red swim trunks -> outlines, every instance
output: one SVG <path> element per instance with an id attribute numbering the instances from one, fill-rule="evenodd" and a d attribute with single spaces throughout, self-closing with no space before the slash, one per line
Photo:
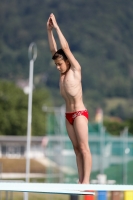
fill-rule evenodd
<path id="1" fill-rule="evenodd" d="M 78 111 L 70 113 L 66 113 L 66 118 L 69 122 L 69 123 L 73 125 L 73 123 L 76 117 L 81 116 L 81 115 L 86 117 L 88 120 L 89 116 L 88 111 L 86 110 L 81 110 L 83 111 Z"/>

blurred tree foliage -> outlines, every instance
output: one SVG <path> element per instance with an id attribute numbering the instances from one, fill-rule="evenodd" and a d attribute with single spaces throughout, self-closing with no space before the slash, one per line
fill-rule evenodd
<path id="1" fill-rule="evenodd" d="M 126 124 L 128 128 L 128 130 L 132 135 L 133 133 L 133 118 L 126 120 Z"/>
<path id="2" fill-rule="evenodd" d="M 24 92 L 13 83 L 8 81 L 0 81 L 0 135 L 26 135 L 27 133 L 27 121 L 28 97 Z M 32 118 L 32 135 L 45 135 L 46 133 L 47 122 L 46 117 L 46 113 L 42 111 L 42 106 L 51 106 L 52 104 L 51 96 L 46 88 L 38 88 L 33 91 L 33 97 Z M 104 120 L 104 127 L 105 125 L 107 131 L 113 135 L 119 135 L 122 130 L 126 127 L 128 127 L 130 133 L 133 134 L 133 119 L 128 119 L 130 120 L 120 121 L 116 121 Z"/>
<path id="3" fill-rule="evenodd" d="M 82 67 L 82 79 L 84 94 L 84 99 L 86 104 L 89 108 L 92 116 L 94 114 L 95 108 L 99 106 L 103 107 L 106 113 L 106 105 L 105 98 L 111 98 L 116 97 L 129 99 L 133 99 L 133 47 L 132 43 L 133 29 L 133 11 L 132 13 L 133 4 L 133 0 L 114 0 L 110 1 L 100 0 L 90 0 L 86 1 L 76 0 L 59 1 L 45 0 L 34 0 L 24 1 L 13 0 L 11 1 L 8 0 L 4 1 L 0 1 L 0 78 L 6 78 L 14 81 L 19 78 L 28 78 L 28 60 L 27 51 L 30 43 L 34 41 L 37 45 L 38 49 L 38 57 L 36 61 L 35 76 L 40 75 L 44 77 L 38 84 L 45 85 L 51 90 L 53 97 L 58 89 L 58 74 L 52 62 L 47 39 L 46 23 L 50 13 L 54 13 L 63 32 L 70 45 L 70 47 L 75 56 L 79 61 Z M 107 114 L 116 115 L 124 119 L 131 116 L 130 109 L 125 109 L 121 108 L 119 113 L 119 104 L 114 109 L 109 111 Z M 53 103 L 57 105 L 62 102 L 59 95 L 53 98 Z"/>
<path id="4" fill-rule="evenodd" d="M 132 119 L 128 119 L 123 121 L 113 120 L 114 121 L 109 120 L 105 119 L 107 120 L 104 120 L 104 125 L 106 128 L 107 132 L 108 132 L 113 135 L 118 136 L 123 133 L 123 132 L 126 126 L 128 129 L 128 131 L 129 135 L 133 135 L 133 117 Z"/>
<path id="5" fill-rule="evenodd" d="M 13 83 L 5 81 L 1 81 L 0 84 L 0 135 L 26 135 L 27 133 L 27 121 L 28 97 L 20 88 L 16 87 Z M 32 135 L 45 135 L 46 133 L 46 121 L 45 119 L 46 115 L 47 114 L 42 111 L 42 106 L 46 104 L 47 105 L 51 105 L 51 100 L 49 92 L 45 89 L 37 89 L 33 91 L 33 108 L 32 117 L 33 115 L 32 124 Z"/>
<path id="6" fill-rule="evenodd" d="M 116 136 L 120 135 L 126 126 L 126 123 L 125 122 L 111 121 L 105 120 L 104 122 L 104 126 L 105 126 L 107 131 L 111 134 Z"/>

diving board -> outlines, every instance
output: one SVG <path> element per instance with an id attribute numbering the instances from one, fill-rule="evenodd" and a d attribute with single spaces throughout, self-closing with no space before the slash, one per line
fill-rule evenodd
<path id="1" fill-rule="evenodd" d="M 25 192 L 40 193 L 59 194 L 68 194 L 87 195 L 95 195 L 95 191 L 133 191 L 133 185 L 115 185 L 89 184 L 70 184 L 52 183 L 29 183 L 11 182 L 7 182 L 3 181 L 5 182 L 0 182 L 0 191 L 6 191 L 21 192 Z"/>
<path id="2" fill-rule="evenodd" d="M 79 186 L 78 184 L 61 184 L 41 183 L 20 183 L 14 182 L 16 183 L 9 181 L 11 182 L 0 182 L 0 191 L 5 191 L 20 192 L 24 192 L 41 193 L 58 194 L 66 194 L 70 195 L 74 194 L 79 195 L 94 195 L 95 193 L 88 190 L 84 190 L 84 188 Z M 86 188 L 88 188 L 87 186 Z"/>

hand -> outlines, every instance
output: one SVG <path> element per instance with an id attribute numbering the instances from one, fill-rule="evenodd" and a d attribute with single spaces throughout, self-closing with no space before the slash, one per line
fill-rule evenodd
<path id="1" fill-rule="evenodd" d="M 51 19 L 50 16 L 47 22 L 47 28 L 48 30 L 52 30 L 53 26 L 53 24 Z"/>
<path id="2" fill-rule="evenodd" d="M 50 15 L 49 20 L 51 27 L 57 29 L 58 27 L 58 25 L 55 17 L 53 13 L 51 14 Z"/>

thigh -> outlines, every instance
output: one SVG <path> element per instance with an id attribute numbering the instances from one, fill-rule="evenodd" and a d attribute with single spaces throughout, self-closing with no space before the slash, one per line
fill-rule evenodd
<path id="1" fill-rule="evenodd" d="M 75 146 L 76 147 L 78 143 L 77 144 L 77 139 L 75 131 L 73 125 L 71 125 L 68 121 L 67 119 L 66 121 L 66 127 L 68 134 L 69 137 L 72 142 L 73 146 Z"/>
<path id="2" fill-rule="evenodd" d="M 75 118 L 74 123 L 74 129 L 78 143 L 82 145 L 82 144 L 86 146 L 88 146 L 88 119 L 87 121 L 86 117 L 82 116 L 79 116 Z"/>

